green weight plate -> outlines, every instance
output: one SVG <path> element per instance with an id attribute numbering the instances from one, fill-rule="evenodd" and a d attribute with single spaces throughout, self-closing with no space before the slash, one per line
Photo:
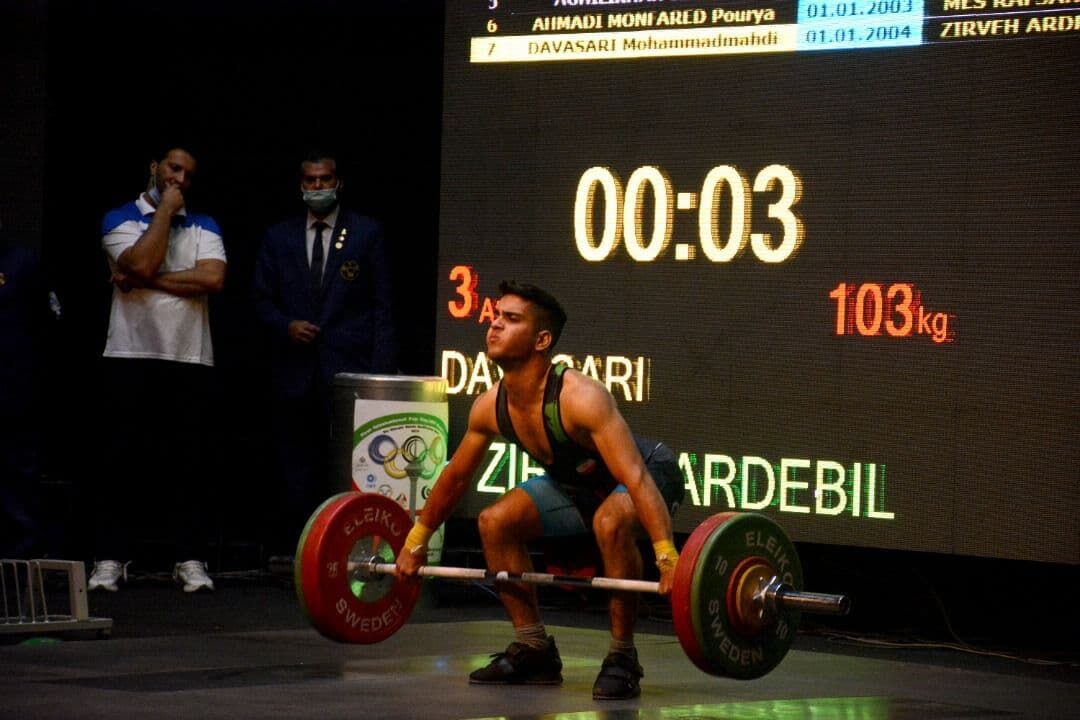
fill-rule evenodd
<path id="1" fill-rule="evenodd" d="M 731 616 L 730 599 L 739 580 L 737 570 L 770 565 L 782 581 L 800 591 L 803 586 L 802 569 L 794 546 L 777 523 L 765 516 L 747 513 L 738 515 L 714 529 L 704 542 L 695 564 L 691 593 L 691 616 L 695 632 L 708 673 L 745 680 L 760 677 L 771 671 L 786 655 L 798 626 L 798 612 L 786 612 L 779 617 L 767 618 L 764 626 L 754 632 L 746 632 L 746 624 Z"/>

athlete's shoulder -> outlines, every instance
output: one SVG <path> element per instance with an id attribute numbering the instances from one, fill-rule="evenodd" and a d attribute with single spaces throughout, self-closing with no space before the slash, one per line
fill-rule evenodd
<path id="1" fill-rule="evenodd" d="M 612 398 L 611 394 L 605 385 L 594 378 L 568 366 L 563 372 L 563 394 L 562 399 L 564 403 L 567 399 L 593 402 L 601 400 L 606 402 Z"/>
<path id="2" fill-rule="evenodd" d="M 468 423 L 471 430 L 493 433 L 497 432 L 496 402 L 502 381 L 498 381 L 490 388 L 478 396 L 474 401 L 470 410 Z"/>

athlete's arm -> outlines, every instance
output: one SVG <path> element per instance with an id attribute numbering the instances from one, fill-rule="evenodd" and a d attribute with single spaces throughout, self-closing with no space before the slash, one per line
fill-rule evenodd
<path id="1" fill-rule="evenodd" d="M 639 521 L 654 544 L 661 541 L 673 542 L 671 519 L 665 502 L 646 466 L 627 423 L 619 411 L 613 397 L 603 385 L 577 372 L 567 370 L 561 401 L 562 418 L 567 431 L 574 436 L 586 435 L 615 479 L 626 487 L 637 512 Z M 669 589 L 674 573 L 661 572 L 661 593 Z"/>
<path id="2" fill-rule="evenodd" d="M 437 529 L 448 517 L 469 487 L 472 478 L 484 459 L 488 446 L 498 431 L 495 416 L 495 401 L 498 385 L 476 399 L 470 411 L 467 429 L 461 442 L 434 485 L 417 521 L 430 531 Z M 400 552 L 397 559 L 398 574 L 408 577 L 415 576 L 418 569 L 426 558 L 426 553 L 414 551 L 406 545 Z"/>

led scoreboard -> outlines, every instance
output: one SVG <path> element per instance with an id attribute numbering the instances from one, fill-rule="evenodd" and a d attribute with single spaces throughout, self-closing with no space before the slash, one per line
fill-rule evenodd
<path id="1" fill-rule="evenodd" d="M 451 445 L 461 439 L 471 401 L 498 381 L 500 371 L 484 355 L 484 335 L 501 279 L 534 282 L 558 296 L 570 315 L 558 357 L 607 385 L 636 434 L 665 441 L 677 454 L 688 490 L 674 528 L 687 533 L 707 516 L 728 509 L 769 514 L 797 541 L 1080 564 L 1080 456 L 1077 439 L 1080 267 L 1080 0 L 732 0 L 464 0 L 447 4 L 436 362 L 449 386 Z M 499 439 L 460 507 L 469 516 L 540 469 L 521 449 Z"/>

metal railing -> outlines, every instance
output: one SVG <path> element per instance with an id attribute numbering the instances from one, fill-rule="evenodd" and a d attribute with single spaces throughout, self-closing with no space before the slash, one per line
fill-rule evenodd
<path id="1" fill-rule="evenodd" d="M 85 565 L 80 561 L 40 559 L 0 559 L 0 589 L 3 613 L 0 617 L 0 634 L 22 633 L 37 634 L 71 631 L 95 631 L 100 635 L 110 634 L 113 623 L 111 619 L 90 617 L 88 610 Z M 46 595 L 45 572 L 58 572 L 66 574 L 68 601 L 66 613 L 50 612 Z"/>

